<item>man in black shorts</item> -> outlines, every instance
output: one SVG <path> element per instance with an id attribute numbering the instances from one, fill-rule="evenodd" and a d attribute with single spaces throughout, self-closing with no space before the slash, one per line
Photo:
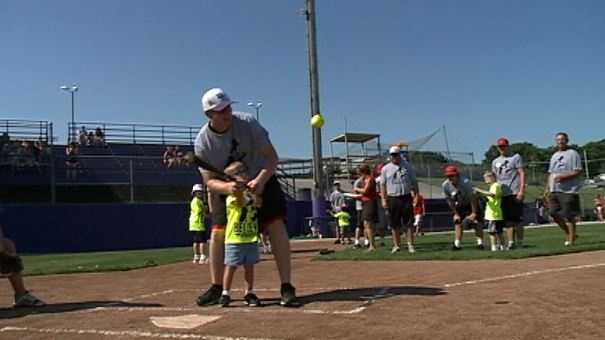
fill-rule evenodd
<path id="1" fill-rule="evenodd" d="M 473 190 L 470 180 L 461 176 L 456 166 L 449 166 L 445 167 L 445 176 L 448 178 L 443 182 L 442 187 L 446 200 L 453 214 L 453 220 L 455 228 L 455 241 L 452 250 L 457 251 L 462 249 L 461 242 L 463 233 L 463 229 L 467 229 L 474 228 L 478 249 L 484 249 L 483 240 L 483 235 L 481 219 L 479 212 L 478 202 Z"/>
<path id="2" fill-rule="evenodd" d="M 496 176 L 497 182 L 501 184 L 503 193 L 502 202 L 502 209 L 508 241 L 507 249 L 512 249 L 515 247 L 522 247 L 524 236 L 524 230 L 521 224 L 523 213 L 523 204 L 525 189 L 525 175 L 524 166 L 522 158 L 519 154 L 512 154 L 509 149 L 509 141 L 505 138 L 499 138 L 496 143 L 500 156 L 492 161 L 492 171 Z"/>
<path id="3" fill-rule="evenodd" d="M 225 196 L 244 190 L 249 190 L 262 197 L 262 205 L 258 215 L 261 231 L 268 231 L 273 252 L 281 282 L 281 305 L 286 306 L 298 306 L 295 289 L 291 284 L 290 244 L 285 224 L 286 212 L 286 199 L 274 174 L 278 161 L 278 157 L 267 132 L 251 115 L 232 111 L 231 105 L 234 103 L 222 89 L 214 88 L 204 93 L 202 97 L 203 111 L 210 121 L 202 127 L 195 141 L 195 155 L 221 170 L 234 161 L 244 162 L 252 180 L 248 183 L 226 182 L 210 171 L 200 169 L 209 191 L 209 207 L 212 218 L 212 233 L 210 245 L 210 263 L 212 286 L 197 299 L 197 304 L 201 306 L 216 304 L 221 297 L 224 267 L 224 240 L 227 221 L 225 201 Z"/>

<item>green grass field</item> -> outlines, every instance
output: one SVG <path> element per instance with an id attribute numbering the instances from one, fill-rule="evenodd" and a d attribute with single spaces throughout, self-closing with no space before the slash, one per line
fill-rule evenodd
<path id="1" fill-rule="evenodd" d="M 326 260 L 347 261 L 351 260 L 372 261 L 403 261 L 426 260 L 465 260 L 488 259 L 516 259 L 539 256 L 544 256 L 605 249 L 605 224 L 587 225 L 578 227 L 578 241 L 574 247 L 564 247 L 564 233 L 557 227 L 526 229 L 524 248 L 505 251 L 494 252 L 476 249 L 474 233 L 465 233 L 463 241 L 463 250 L 455 252 L 451 250 L 453 239 L 453 233 L 425 235 L 417 239 L 416 254 L 409 254 L 404 246 L 401 252 L 391 255 L 392 242 L 389 238 L 385 242 L 385 246 L 381 247 L 374 253 L 370 253 L 363 249 L 356 249 L 350 248 L 330 254 L 320 256 L 319 259 Z"/>
<path id="2" fill-rule="evenodd" d="M 450 250 L 453 234 L 436 234 L 428 235 L 418 238 L 416 254 L 409 254 L 405 251 L 395 254 L 390 253 L 392 242 L 387 238 L 385 246 L 379 247 L 377 252 L 371 253 L 356 249 L 346 249 L 327 255 L 318 255 L 318 260 L 358 260 L 371 261 L 446 260 L 503 259 L 513 259 L 588 251 L 605 249 L 605 224 L 580 226 L 578 229 L 579 239 L 575 247 L 568 248 L 563 246 L 563 232 L 558 228 L 552 227 L 536 229 L 530 229 L 526 231 L 526 246 L 522 249 L 504 252 L 481 251 L 474 249 L 474 238 L 472 234 L 467 233 L 463 243 L 465 250 L 454 252 Z M 41 275 L 92 272 L 122 271 L 168 264 L 191 260 L 191 247 L 186 247 L 174 248 L 113 252 L 82 253 L 42 255 L 24 255 L 25 275 Z"/>

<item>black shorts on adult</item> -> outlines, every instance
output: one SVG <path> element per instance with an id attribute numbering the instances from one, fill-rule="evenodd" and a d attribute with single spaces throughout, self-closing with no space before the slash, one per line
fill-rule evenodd
<path id="1" fill-rule="evenodd" d="M 550 201 L 549 199 L 550 210 L 549 211 L 551 216 L 556 217 L 561 217 L 569 221 L 575 221 L 575 218 L 580 215 L 580 209 L 579 196 L 578 194 L 566 193 L 555 192 L 550 194 Z"/>
<path id="2" fill-rule="evenodd" d="M 510 195 L 502 197 L 502 207 L 503 217 L 506 224 L 517 224 L 522 221 L 523 213 L 524 206 L 522 201 L 517 200 L 516 195 Z"/>
<path id="3" fill-rule="evenodd" d="M 387 199 L 387 203 L 390 219 L 390 224 L 391 228 L 395 229 L 399 229 L 403 226 L 411 226 L 413 221 L 413 212 L 412 197 L 408 194 L 409 195 L 397 196 L 389 196 Z"/>
<path id="4" fill-rule="evenodd" d="M 469 206 L 463 206 L 457 208 L 456 211 L 460 217 L 461 221 L 454 221 L 455 224 L 462 224 L 463 228 L 465 229 L 469 229 L 474 228 L 477 224 L 482 225 L 483 219 L 480 213 L 476 214 L 476 219 L 477 223 L 474 223 L 467 219 L 471 214 L 473 209 Z"/>
<path id="5" fill-rule="evenodd" d="M 287 215 L 287 203 L 284 194 L 276 177 L 272 176 L 266 184 L 262 196 L 262 205 L 258 212 L 259 224 L 261 228 L 265 225 L 272 222 L 277 219 L 286 219 Z M 225 203 L 226 199 L 226 195 L 221 195 L 219 202 L 213 207 L 212 216 L 212 222 L 213 226 L 226 226 L 227 222 L 226 205 Z"/>
<path id="6" fill-rule="evenodd" d="M 206 243 L 209 239 L 209 232 L 207 228 L 206 230 L 200 231 L 190 231 L 190 232 L 192 235 L 192 239 L 194 243 Z"/>
<path id="7" fill-rule="evenodd" d="M 377 200 L 369 200 L 371 201 L 366 201 L 362 202 L 362 219 L 364 222 L 375 223 L 378 221 L 378 211 Z"/>

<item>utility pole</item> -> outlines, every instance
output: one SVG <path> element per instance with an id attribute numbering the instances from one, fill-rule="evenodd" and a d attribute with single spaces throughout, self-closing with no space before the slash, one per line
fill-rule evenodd
<path id="1" fill-rule="evenodd" d="M 315 0 L 306 0 L 305 16 L 307 32 L 308 54 L 309 77 L 310 83 L 310 117 L 320 113 L 320 105 L 318 83 L 317 45 L 316 42 L 316 29 Z M 321 128 L 312 127 L 313 149 L 313 179 L 314 183 L 313 202 L 313 215 L 317 222 L 320 222 L 321 229 L 325 229 L 322 217 L 325 217 L 325 203 L 323 174 L 322 153 Z"/>

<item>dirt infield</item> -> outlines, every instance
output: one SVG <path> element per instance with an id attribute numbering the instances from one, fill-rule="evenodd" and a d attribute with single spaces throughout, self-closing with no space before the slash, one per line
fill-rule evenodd
<path id="1" fill-rule="evenodd" d="M 200 290 L 209 284 L 208 267 L 185 263 L 125 272 L 44 276 L 26 278 L 28 286 L 51 305 L 37 310 L 0 308 L 0 339 L 262 339 L 459 339 L 605 339 L 605 251 L 518 260 L 390 262 L 342 262 L 310 261 L 321 246 L 318 242 L 295 242 L 294 247 L 294 281 L 304 304 L 301 308 L 287 309 L 278 306 L 279 290 L 274 262 L 267 257 L 257 267 L 257 292 L 267 305 L 261 308 L 246 308 L 238 300 L 229 308 L 198 308 L 194 301 Z M 3 280 L 0 292 L 0 306 L 10 306 L 12 298 L 8 282 Z M 242 272 L 237 272 L 234 287 L 243 287 Z M 240 300 L 244 292 L 237 289 L 232 297 Z"/>

